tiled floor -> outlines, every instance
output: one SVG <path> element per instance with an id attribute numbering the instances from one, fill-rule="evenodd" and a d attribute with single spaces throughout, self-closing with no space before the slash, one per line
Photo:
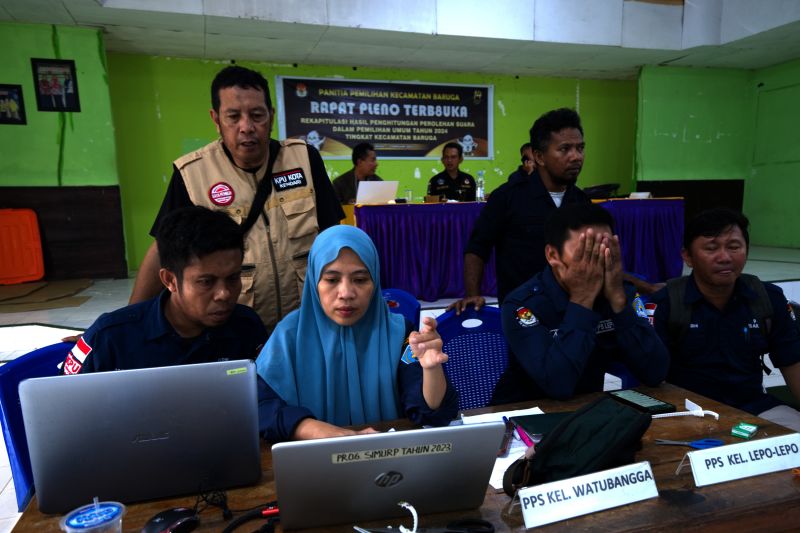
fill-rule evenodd
<path id="1" fill-rule="evenodd" d="M 127 302 L 134 280 L 99 280 L 80 294 L 92 298 L 79 307 L 24 313 L 0 313 L 0 364 L 39 347 L 56 342 L 73 328 L 81 330 L 87 328 L 102 313 L 124 306 Z M 766 281 L 778 282 L 789 299 L 800 301 L 800 250 L 758 247 L 752 247 L 745 271 L 757 275 Z M 0 533 L 6 533 L 12 530 L 19 517 L 5 444 L 0 438 Z M 23 332 L 22 338 L 9 336 L 4 326 L 19 325 L 23 324 L 46 324 L 63 327 L 65 331 L 54 328 L 40 330 L 33 334 Z M 422 316 L 438 316 L 453 299 L 422 303 Z M 765 378 L 765 386 L 771 386 L 784 383 L 778 372 L 774 372 L 771 376 Z M 619 380 L 607 374 L 606 389 L 620 388 Z M 496 306 L 496 300 L 489 298 L 487 304 Z"/>

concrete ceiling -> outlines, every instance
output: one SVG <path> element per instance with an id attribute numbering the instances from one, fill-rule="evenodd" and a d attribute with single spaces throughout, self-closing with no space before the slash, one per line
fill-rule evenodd
<path id="1" fill-rule="evenodd" d="M 603 37 L 587 39 L 590 43 L 560 42 L 547 34 L 553 25 L 542 25 L 547 16 L 562 17 L 561 7 L 581 0 L 562 0 L 562 5 L 547 4 L 548 0 L 509 0 L 481 3 L 489 11 L 501 5 L 512 10 L 495 15 L 498 31 L 470 30 L 468 21 L 459 24 L 460 31 L 470 35 L 446 35 L 449 19 L 428 21 L 414 16 L 410 22 L 396 6 L 405 5 L 435 19 L 451 0 L 436 0 L 436 10 L 422 0 L 403 3 L 354 0 L 365 23 L 357 24 L 351 11 L 342 11 L 335 22 L 333 8 L 348 8 L 348 0 L 279 0 L 275 3 L 295 9 L 290 17 L 277 12 L 274 2 L 253 0 L 233 2 L 241 11 L 230 16 L 230 5 L 216 0 L 0 0 L 0 20 L 8 21 L 82 26 L 102 29 L 107 50 L 148 55 L 261 61 L 274 63 L 361 66 L 491 73 L 511 75 L 619 79 L 633 79 L 642 65 L 666 65 L 755 69 L 800 58 L 800 3 L 768 0 L 758 5 L 789 10 L 783 20 L 780 13 L 770 13 L 769 29 L 716 44 L 686 47 L 685 43 L 704 42 L 704 38 L 687 39 L 685 10 L 703 0 L 687 0 L 686 5 L 656 6 L 645 5 L 645 18 L 629 15 L 629 7 L 641 3 L 624 0 L 607 0 L 606 5 L 620 5 L 616 44 L 604 44 Z M 360 9 L 376 3 L 384 9 L 379 23 L 366 23 L 374 13 L 365 13 Z M 585 16 L 569 39 L 577 41 L 584 37 L 579 28 L 594 28 L 592 16 Z M 520 26 L 514 13 L 530 5 L 531 13 Z M 513 39 L 474 35 L 504 35 L 504 23 Z M 721 2 L 738 0 L 705 0 L 719 7 Z M 662 19 L 669 32 L 653 23 Z M 669 10 L 651 14 L 652 9 Z M 259 11 L 247 16 L 247 9 Z M 386 23 L 386 16 L 397 22 Z"/>

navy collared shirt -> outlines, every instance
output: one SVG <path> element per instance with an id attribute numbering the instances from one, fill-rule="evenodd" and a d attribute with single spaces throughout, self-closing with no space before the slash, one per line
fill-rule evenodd
<path id="1" fill-rule="evenodd" d="M 548 215 L 557 208 L 551 196 L 545 187 L 537 170 L 525 179 L 514 179 L 503 184 L 493 191 L 475 223 L 464 253 L 477 254 L 485 263 L 489 258 L 493 247 L 496 252 L 496 261 L 498 301 L 502 303 L 507 294 L 545 268 L 547 264 L 544 253 L 544 222 Z M 561 205 L 590 202 L 589 198 L 576 186 L 567 186 Z"/>
<path id="2" fill-rule="evenodd" d="M 606 299 L 599 295 L 592 310 L 571 302 L 569 296 L 559 284 L 549 266 L 509 294 L 501 306 L 503 330 L 509 346 L 509 365 L 496 386 L 491 404 L 500 404 L 548 397 L 561 400 L 583 393 L 599 391 L 603 389 L 605 371 L 611 361 L 620 361 L 641 381 L 650 386 L 657 386 L 666 377 L 669 361 L 667 350 L 645 317 L 631 285 L 625 284 L 629 304 L 619 313 L 614 313 Z"/>
<path id="3" fill-rule="evenodd" d="M 428 195 L 444 195 L 448 200 L 467 201 L 476 201 L 476 182 L 472 176 L 460 171 L 455 179 L 450 177 L 446 170 L 430 178 L 428 186 Z"/>
<path id="4" fill-rule="evenodd" d="M 768 353 L 773 364 L 779 368 L 800 362 L 800 332 L 789 311 L 787 302 L 780 288 L 770 283 L 763 283 L 773 309 L 768 332 L 764 331 L 766 325 L 755 320 L 748 303 L 756 299 L 757 295 L 740 280 L 736 282 L 732 296 L 723 310 L 718 309 L 704 298 L 691 275 L 686 286 L 685 301 L 693 307 L 688 329 L 680 343 L 670 337 L 669 325 L 670 307 L 668 289 L 663 289 L 651 297 L 651 304 L 655 304 L 654 327 L 671 351 L 671 363 L 667 381 L 750 413 L 758 414 L 780 404 L 777 399 L 764 393 L 761 354 Z"/>
<path id="5" fill-rule="evenodd" d="M 170 295 L 169 291 L 163 291 L 158 297 L 103 314 L 86 331 L 64 361 L 62 370 L 68 374 L 145 368 L 200 363 L 234 359 L 254 359 L 267 339 L 267 331 L 257 314 L 248 307 L 237 304 L 229 320 L 221 326 L 207 329 L 198 337 L 187 339 L 180 337 L 165 317 L 164 307 Z M 310 411 L 300 407 L 288 406 L 262 379 L 258 378 L 259 408 L 259 425 L 263 436 L 270 441 L 288 440 L 301 420 L 311 416 Z"/>

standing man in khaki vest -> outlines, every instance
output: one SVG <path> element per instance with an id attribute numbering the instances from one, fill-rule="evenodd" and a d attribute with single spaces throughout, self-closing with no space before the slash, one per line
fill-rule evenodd
<path id="1" fill-rule="evenodd" d="M 238 302 L 253 307 L 270 332 L 281 318 L 299 306 L 306 269 L 307 256 L 312 243 L 319 232 L 338 223 L 344 217 L 318 151 L 301 140 L 289 139 L 280 142 L 269 138 L 274 116 L 268 84 L 260 73 L 238 66 L 229 66 L 219 72 L 211 84 L 211 117 L 221 138 L 174 161 L 171 181 L 150 234 L 155 236 L 162 218 L 175 209 L 191 205 L 198 205 L 225 212 L 246 230 L 245 254 L 242 269 L 242 291 Z M 136 303 L 155 296 L 160 290 L 158 251 L 154 244 L 148 249 L 137 276 L 129 303 Z"/>

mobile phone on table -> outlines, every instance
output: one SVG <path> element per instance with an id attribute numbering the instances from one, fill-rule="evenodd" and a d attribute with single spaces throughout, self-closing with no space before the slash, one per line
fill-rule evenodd
<path id="1" fill-rule="evenodd" d="M 610 395 L 620 402 L 631 406 L 641 411 L 651 414 L 656 414 L 674 412 L 676 409 L 674 405 L 634 390 L 628 389 L 629 390 L 608 391 Z"/>

